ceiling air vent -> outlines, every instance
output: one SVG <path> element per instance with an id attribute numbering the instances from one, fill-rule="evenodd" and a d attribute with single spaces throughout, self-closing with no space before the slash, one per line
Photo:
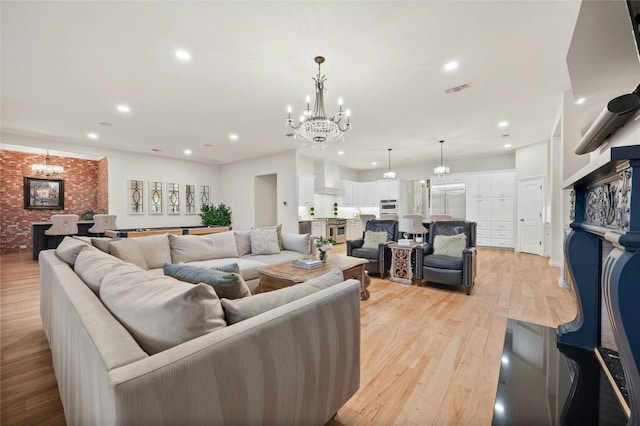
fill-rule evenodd
<path id="1" fill-rule="evenodd" d="M 463 90 L 467 89 L 470 87 L 470 83 L 463 83 L 465 84 L 458 85 L 445 90 L 443 91 L 447 94 L 450 94 L 460 92 Z"/>

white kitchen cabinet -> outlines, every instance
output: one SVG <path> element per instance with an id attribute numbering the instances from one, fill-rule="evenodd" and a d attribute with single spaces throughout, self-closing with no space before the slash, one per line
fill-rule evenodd
<path id="1" fill-rule="evenodd" d="M 491 174 L 491 197 L 513 197 L 515 194 L 515 173 L 511 172 L 500 172 Z"/>
<path id="2" fill-rule="evenodd" d="M 341 198 L 341 202 L 340 204 L 344 207 L 357 207 L 356 203 L 355 194 L 355 184 L 357 183 L 351 181 L 343 180 L 344 194 Z"/>
<path id="3" fill-rule="evenodd" d="M 363 234 L 362 231 L 361 222 L 359 218 L 349 219 L 347 221 L 346 235 L 347 233 L 347 240 L 351 240 L 358 239 L 362 238 Z"/>
<path id="4" fill-rule="evenodd" d="M 311 223 L 311 235 L 315 237 L 319 237 L 321 236 L 326 238 L 327 236 L 327 221 L 325 220 L 312 220 Z"/>
<path id="5" fill-rule="evenodd" d="M 299 175 L 298 180 L 298 206 L 313 206 L 314 202 L 315 177 L 312 175 Z"/>
<path id="6" fill-rule="evenodd" d="M 379 207 L 378 182 L 358 182 L 354 185 L 356 205 L 358 207 Z"/>
<path id="7" fill-rule="evenodd" d="M 469 195 L 471 199 L 478 198 L 488 198 L 492 196 L 492 174 L 479 174 L 477 175 L 471 175 L 469 178 Z"/>
<path id="8" fill-rule="evenodd" d="M 509 222 L 513 223 L 514 219 L 514 198 L 492 198 L 491 201 L 491 220 L 494 222 Z"/>
<path id="9" fill-rule="evenodd" d="M 400 200 L 400 180 L 394 180 L 390 181 L 378 181 L 378 194 L 379 200 Z"/>
<path id="10" fill-rule="evenodd" d="M 469 200 L 469 210 L 467 216 L 468 220 L 479 222 L 484 221 L 492 221 L 491 199 L 474 198 Z"/>

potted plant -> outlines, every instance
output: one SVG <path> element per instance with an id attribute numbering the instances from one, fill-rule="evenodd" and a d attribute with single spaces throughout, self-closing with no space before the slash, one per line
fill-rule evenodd
<path id="1" fill-rule="evenodd" d="M 338 217 L 338 204 L 339 203 L 335 202 L 333 204 L 333 209 L 334 217 Z"/>
<path id="2" fill-rule="evenodd" d="M 315 209 L 314 207 L 310 207 L 309 212 L 310 216 L 313 218 L 315 215 Z"/>
<path id="3" fill-rule="evenodd" d="M 201 208 L 201 212 L 199 215 L 202 219 L 202 224 L 205 226 L 231 226 L 231 208 L 227 206 L 222 202 L 216 206 L 212 205 L 203 205 Z"/>

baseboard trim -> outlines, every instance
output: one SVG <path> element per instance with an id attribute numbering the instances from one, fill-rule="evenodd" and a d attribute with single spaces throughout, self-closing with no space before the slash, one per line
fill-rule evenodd
<path id="1" fill-rule="evenodd" d="M 558 282 L 559 287 L 565 288 L 569 288 L 568 282 L 563 278 L 565 277 L 559 277 Z"/>
<path id="2" fill-rule="evenodd" d="M 550 259 L 548 263 L 549 266 L 556 267 L 560 267 L 562 266 L 562 262 L 560 261 L 555 261 Z"/>

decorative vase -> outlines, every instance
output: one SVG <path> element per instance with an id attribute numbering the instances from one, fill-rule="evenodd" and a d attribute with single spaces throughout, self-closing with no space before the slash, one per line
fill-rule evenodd
<path id="1" fill-rule="evenodd" d="M 323 263 L 327 263 L 326 262 L 328 256 L 328 252 L 320 250 L 319 253 L 319 258 Z"/>

